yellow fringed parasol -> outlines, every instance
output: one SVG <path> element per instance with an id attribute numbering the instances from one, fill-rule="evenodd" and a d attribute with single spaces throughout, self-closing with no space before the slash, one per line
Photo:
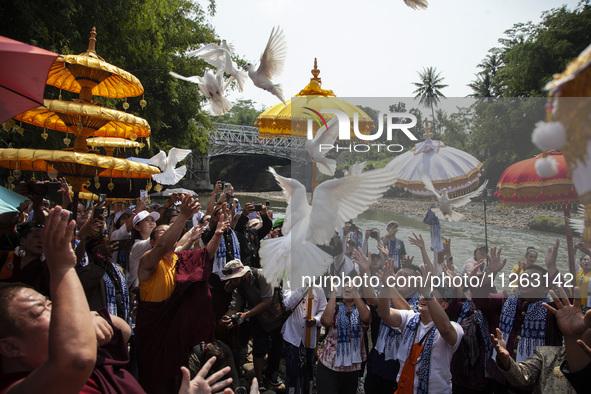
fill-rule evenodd
<path id="1" fill-rule="evenodd" d="M 73 149 L 83 152 L 87 150 L 86 138 L 91 136 L 134 139 L 140 137 L 148 137 L 151 131 L 148 122 L 144 119 L 125 112 L 119 111 L 96 105 L 77 102 L 72 102 L 57 100 L 45 100 L 45 106 L 33 109 L 19 115 L 15 119 L 37 126 L 68 133 L 73 133 L 77 138 Z"/>
<path id="2" fill-rule="evenodd" d="M 95 48 L 96 36 L 96 29 L 93 27 L 89 41 L 89 46 L 87 51 L 79 55 L 60 55 L 54 62 L 49 72 L 46 84 L 65 90 L 80 94 L 81 99 L 90 101 L 92 95 L 115 98 L 134 97 L 144 93 L 143 86 L 137 78 L 128 72 L 106 62 L 96 54 Z"/>
<path id="3" fill-rule="evenodd" d="M 131 148 L 143 148 L 144 143 L 140 143 L 136 141 L 132 141 L 127 139 L 121 138 L 97 137 L 92 138 L 88 138 L 86 141 L 88 145 L 93 149 L 99 148 L 100 147 L 106 150 L 107 156 L 113 156 L 113 151 L 118 148 L 122 149 Z"/>
<path id="4" fill-rule="evenodd" d="M 33 149 L 0 149 L 0 167 L 15 169 L 22 171 L 40 171 L 44 172 L 55 171 L 63 175 L 72 183 L 74 191 L 79 191 L 88 179 L 96 176 L 114 178 L 151 178 L 153 174 L 157 174 L 161 171 L 156 167 L 134 161 L 94 154 L 68 151 L 57 151 Z"/>

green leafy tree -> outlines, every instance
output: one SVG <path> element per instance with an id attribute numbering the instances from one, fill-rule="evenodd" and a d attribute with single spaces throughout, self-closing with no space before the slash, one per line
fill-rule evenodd
<path id="1" fill-rule="evenodd" d="M 265 109 L 263 105 L 260 109 L 255 108 L 254 102 L 250 100 L 239 99 L 226 114 L 212 118 L 212 121 L 217 123 L 232 124 L 248 126 L 254 126 L 257 118 Z"/>
<path id="2" fill-rule="evenodd" d="M 552 79 L 553 74 L 562 71 L 570 61 L 578 55 L 591 41 L 591 8 L 588 0 L 580 1 L 575 9 L 571 11 L 564 6 L 542 13 L 542 22 L 535 24 L 530 22 L 518 24 L 505 32 L 507 37 L 499 40 L 503 46 L 500 50 L 503 64 L 498 70 L 499 83 L 503 86 L 502 95 L 506 97 L 531 96 L 546 96 L 547 92 L 543 89 L 546 83 Z"/>
<path id="3" fill-rule="evenodd" d="M 205 22 L 205 12 L 198 3 L 188 0 L 150 0 L 138 1 L 116 0 L 101 2 L 86 0 L 59 0 L 46 2 L 24 0 L 16 2 L 0 2 L 0 13 L 3 17 L 3 22 L 0 26 L 0 34 L 21 41 L 61 53 L 83 53 L 88 46 L 89 32 L 94 25 L 97 30 L 96 52 L 108 62 L 133 74 L 140 80 L 145 90 L 143 97 L 148 103 L 144 110 L 138 105 L 142 97 L 128 98 L 129 112 L 146 119 L 151 127 L 151 150 L 145 149 L 139 154 L 147 158 L 159 149 L 168 150 L 171 146 L 191 148 L 195 153 L 205 153 L 207 148 L 207 128 L 211 126 L 209 117 L 202 109 L 205 99 L 200 94 L 196 85 L 174 79 L 168 72 L 172 70 L 185 75 L 202 74 L 205 66 L 204 62 L 186 57 L 182 54 L 203 44 L 217 40 L 213 28 Z M 93 97 L 109 107 L 121 110 L 123 100 L 107 99 Z M 60 93 L 57 89 L 48 86 L 45 97 L 57 98 Z M 53 148 L 62 149 L 61 134 Z M 213 0 L 209 6 L 211 13 L 215 6 Z M 64 99 L 71 97 L 68 93 L 62 92 Z"/>

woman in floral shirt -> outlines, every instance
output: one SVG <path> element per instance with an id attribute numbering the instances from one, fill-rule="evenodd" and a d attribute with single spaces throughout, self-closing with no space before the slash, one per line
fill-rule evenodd
<path id="1" fill-rule="evenodd" d="M 323 350 L 320 356 L 317 371 L 317 392 L 325 394 L 355 394 L 357 390 L 359 373 L 362 364 L 367 358 L 365 348 L 363 331 L 368 329 L 371 319 L 371 314 L 369 308 L 360 297 L 357 288 L 346 285 L 343 289 L 343 301 L 337 305 L 336 298 L 336 291 L 332 291 L 330 299 L 321 318 L 321 324 L 328 330 Z"/>

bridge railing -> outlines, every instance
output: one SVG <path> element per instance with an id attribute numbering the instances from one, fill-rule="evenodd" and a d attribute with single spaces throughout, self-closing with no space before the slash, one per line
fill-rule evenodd
<path id="1" fill-rule="evenodd" d="M 305 151 L 305 138 L 293 136 L 259 137 L 258 127 L 228 124 L 215 123 L 216 129 L 209 132 L 210 143 L 209 154 L 210 157 L 224 154 L 264 154 L 277 156 L 291 159 L 300 162 L 304 162 L 308 160 L 307 154 Z"/>

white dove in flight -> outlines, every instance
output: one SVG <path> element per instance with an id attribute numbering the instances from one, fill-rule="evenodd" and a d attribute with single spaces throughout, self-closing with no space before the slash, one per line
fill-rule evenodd
<path id="1" fill-rule="evenodd" d="M 409 7 L 415 10 L 420 9 L 427 9 L 428 5 L 428 1 L 426 0 L 404 0 L 405 4 Z"/>
<path id="2" fill-rule="evenodd" d="M 435 208 L 432 210 L 440 220 L 447 219 L 448 221 L 455 222 L 463 219 L 463 215 L 458 212 L 453 211 L 452 208 L 464 206 L 470 202 L 472 198 L 479 196 L 486 187 L 488 182 L 487 180 L 476 190 L 462 196 L 450 199 L 448 195 L 448 189 L 444 188 L 441 195 L 438 194 L 430 178 L 423 171 L 419 170 L 420 178 L 425 186 L 425 188 L 433 193 L 437 199 L 439 204 L 439 208 Z"/>
<path id="3" fill-rule="evenodd" d="M 350 166 L 349 170 L 343 170 L 344 176 L 347 176 L 358 175 L 362 173 L 366 165 L 366 162 L 360 162 Z"/>
<path id="4" fill-rule="evenodd" d="M 234 48 L 232 44 L 228 44 L 226 40 L 222 40 L 221 46 L 215 43 L 208 44 L 196 50 L 187 52 L 187 56 L 200 58 L 216 68 L 216 72 L 222 71 L 231 76 L 226 83 L 223 90 L 231 83 L 232 79 L 236 79 L 238 86 L 238 90 L 242 93 L 247 77 L 247 73 L 237 68 L 237 64 L 233 61 L 231 57 L 234 53 Z"/>
<path id="5" fill-rule="evenodd" d="M 175 168 L 176 164 L 185 158 L 192 151 L 188 149 L 180 149 L 172 147 L 168 154 L 168 158 L 164 151 L 160 150 L 158 154 L 149 159 L 149 163 L 158 166 L 162 172 L 159 174 L 155 174 L 151 177 L 158 183 L 168 185 L 174 185 L 184 177 L 186 173 L 186 166 Z"/>
<path id="6" fill-rule="evenodd" d="M 278 97 L 286 105 L 283 95 L 283 90 L 281 84 L 274 84 L 271 80 L 282 74 L 284 68 L 287 51 L 287 46 L 285 37 L 281 29 L 276 26 L 272 31 L 265 49 L 260 59 L 260 63 L 256 71 L 253 64 L 249 63 L 246 66 L 247 71 L 255 86 L 267 91 Z"/>
<path id="7" fill-rule="evenodd" d="M 584 226 L 584 221 L 585 220 L 581 219 L 568 218 L 570 227 L 571 227 L 572 231 L 573 231 L 579 234 L 583 234 L 585 225 Z M 578 208 L 580 212 L 585 212 L 585 209 L 584 204 L 579 204 Z"/>
<path id="8" fill-rule="evenodd" d="M 331 176 L 334 175 L 336 168 L 336 160 L 328 158 L 324 155 L 326 154 L 321 151 L 322 145 L 333 145 L 338 136 L 338 130 L 339 130 L 337 117 L 335 116 L 324 126 L 317 131 L 313 139 L 306 139 L 305 146 L 308 153 L 314 162 L 316 162 L 318 170 L 324 174 Z"/>
<path id="9" fill-rule="evenodd" d="M 273 169 L 269 169 L 281 187 L 288 203 L 282 230 L 284 237 L 266 239 L 261 242 L 260 255 L 265 278 L 272 284 L 277 284 L 282 278 L 285 280 L 291 278 L 293 284 L 301 285 L 302 276 L 316 276 L 324 274 L 334 258 L 317 246 L 327 244 L 337 231 L 342 228 L 347 220 L 356 218 L 380 197 L 397 181 L 390 170 L 382 168 L 323 182 L 315 189 L 312 205 L 309 205 L 305 187 L 297 180 L 278 175 Z"/>
<path id="10" fill-rule="evenodd" d="M 232 102 L 223 95 L 224 88 L 223 77 L 223 72 L 218 72 L 215 76 L 210 70 L 206 70 L 203 77 L 197 76 L 185 77 L 171 71 L 170 74 L 176 78 L 197 84 L 202 94 L 210 100 L 210 113 L 215 116 L 223 115 L 229 111 L 233 106 Z"/>

